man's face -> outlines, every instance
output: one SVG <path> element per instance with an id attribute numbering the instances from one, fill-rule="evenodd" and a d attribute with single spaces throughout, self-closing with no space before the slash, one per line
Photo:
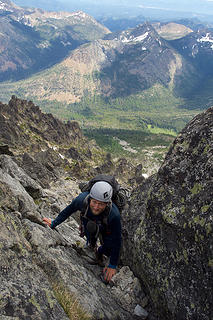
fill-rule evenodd
<path id="1" fill-rule="evenodd" d="M 90 202 L 90 208 L 92 212 L 94 215 L 98 215 L 104 211 L 107 205 L 107 203 L 93 199 L 91 199 Z"/>

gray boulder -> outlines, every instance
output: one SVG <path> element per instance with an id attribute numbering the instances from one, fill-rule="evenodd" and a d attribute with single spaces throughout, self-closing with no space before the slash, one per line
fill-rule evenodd
<path id="1" fill-rule="evenodd" d="M 157 175 L 147 179 L 145 183 L 139 186 L 137 191 L 132 195 L 132 202 L 127 213 L 123 215 L 123 223 L 125 227 L 123 258 L 123 263 L 129 263 L 133 271 L 144 283 L 159 313 L 160 319 L 177 320 L 189 320 L 193 319 L 206 320 L 213 318 L 212 309 L 213 294 L 212 285 L 213 281 L 212 272 L 213 263 L 212 256 L 213 241 L 212 243 L 213 192 L 213 107 L 195 117 L 176 138 L 165 159 Z"/>

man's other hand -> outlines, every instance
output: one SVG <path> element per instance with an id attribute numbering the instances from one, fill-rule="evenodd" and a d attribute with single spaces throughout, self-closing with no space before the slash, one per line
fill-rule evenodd
<path id="1" fill-rule="evenodd" d="M 104 276 L 104 280 L 109 282 L 109 280 L 110 282 L 112 278 L 116 273 L 116 269 L 107 267 L 106 266 L 103 270 Z"/>

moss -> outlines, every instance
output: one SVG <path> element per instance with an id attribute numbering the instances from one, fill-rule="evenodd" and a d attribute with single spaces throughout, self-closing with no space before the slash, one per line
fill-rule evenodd
<path id="1" fill-rule="evenodd" d="M 193 157 L 194 156 L 198 156 L 199 154 L 199 149 L 198 148 L 194 148 L 192 152 Z"/>
<path id="2" fill-rule="evenodd" d="M 35 296 L 32 296 L 29 301 L 30 302 L 35 306 L 38 311 L 39 309 L 39 312 L 41 312 L 41 308 L 39 304 L 36 300 Z"/>
<path id="3" fill-rule="evenodd" d="M 6 215 L 4 214 L 0 214 L 0 220 L 4 223 L 5 223 L 7 219 L 6 220 Z"/>
<path id="4" fill-rule="evenodd" d="M 204 238 L 204 235 L 202 234 L 197 230 L 196 231 L 196 238 L 199 243 L 201 239 L 203 242 Z"/>
<path id="5" fill-rule="evenodd" d="M 213 268 L 213 259 L 210 259 L 208 262 L 208 266 L 212 268 Z"/>
<path id="6" fill-rule="evenodd" d="M 163 280 L 163 284 L 166 289 L 170 288 L 169 287 L 169 283 L 168 278 L 164 278 Z"/>
<path id="7" fill-rule="evenodd" d="M 199 193 L 200 193 L 200 192 L 202 189 L 202 185 L 201 185 L 197 183 L 196 182 L 191 190 L 190 190 L 193 195 L 195 195 Z"/>
<path id="8" fill-rule="evenodd" d="M 45 288 L 44 291 L 45 289 L 45 294 L 47 298 L 47 300 L 49 304 L 50 308 L 54 308 L 55 304 L 55 300 L 51 292 L 50 290 L 49 292 L 49 290 Z"/>
<path id="9" fill-rule="evenodd" d="M 211 148 L 211 146 L 207 144 L 203 152 L 203 154 L 204 154 L 208 153 Z"/>
<path id="10" fill-rule="evenodd" d="M 176 218 L 176 212 L 174 211 L 170 211 L 163 213 L 163 218 L 165 222 L 169 223 L 173 223 L 175 218 Z"/>
<path id="11" fill-rule="evenodd" d="M 18 229 L 18 227 L 13 219 L 10 219 L 12 226 L 13 224 L 14 230 L 16 230 Z"/>
<path id="12" fill-rule="evenodd" d="M 44 202 L 40 199 L 34 199 L 34 203 L 38 206 Z"/>
<path id="13" fill-rule="evenodd" d="M 184 140 L 179 146 L 178 144 L 178 148 L 181 144 L 181 146 L 184 150 L 188 150 L 189 146 L 189 142 L 188 144 L 187 140 Z"/>
<path id="14" fill-rule="evenodd" d="M 196 216 L 195 218 L 194 216 L 193 222 L 196 224 L 198 224 L 202 227 L 205 225 L 206 221 L 205 219 L 198 216 Z"/>
<path id="15" fill-rule="evenodd" d="M 180 252 L 176 250 L 175 254 L 172 254 L 172 255 L 174 262 L 179 262 L 183 260 L 183 254 L 180 254 Z"/>
<path id="16" fill-rule="evenodd" d="M 152 263 L 153 259 L 151 253 L 147 253 L 147 257 L 150 262 Z"/>
<path id="17" fill-rule="evenodd" d="M 204 240 L 204 235 L 200 234 L 197 232 L 195 235 L 195 241 L 199 243 L 199 242 Z"/>
<path id="18" fill-rule="evenodd" d="M 211 223 L 207 223 L 205 227 L 206 229 L 206 233 L 207 235 L 211 234 L 212 230 L 212 224 Z"/>
<path id="19" fill-rule="evenodd" d="M 181 208 L 181 212 L 183 215 L 185 211 L 185 207 L 183 205 Z"/>
<path id="20" fill-rule="evenodd" d="M 172 207 L 172 202 L 170 202 L 167 207 L 167 209 L 171 209 Z"/>
<path id="21" fill-rule="evenodd" d="M 188 256 L 188 254 L 186 250 L 184 248 L 183 253 L 184 259 L 187 265 L 189 263 Z"/>
<path id="22" fill-rule="evenodd" d="M 65 179 L 63 180 L 68 181 L 74 179 L 71 177 L 65 177 Z"/>
<path id="23" fill-rule="evenodd" d="M 206 213 L 208 210 L 210 206 L 211 205 L 206 205 L 201 208 L 202 213 Z"/>

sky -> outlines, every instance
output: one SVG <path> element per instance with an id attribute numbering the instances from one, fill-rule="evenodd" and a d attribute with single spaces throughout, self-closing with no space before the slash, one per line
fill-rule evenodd
<path id="1" fill-rule="evenodd" d="M 105 12 L 109 13 L 111 8 L 111 14 L 113 15 L 115 8 L 121 7 L 121 14 L 125 9 L 131 12 L 144 9 L 154 9 L 152 10 L 161 9 L 167 11 L 193 12 L 194 13 L 213 15 L 213 0 L 12 0 L 15 4 L 23 6 L 30 6 L 42 8 L 46 10 L 51 10 L 57 11 L 62 10 L 67 11 L 78 10 L 82 10 L 86 12 L 86 10 L 92 10 L 97 13 L 103 14 Z"/>

